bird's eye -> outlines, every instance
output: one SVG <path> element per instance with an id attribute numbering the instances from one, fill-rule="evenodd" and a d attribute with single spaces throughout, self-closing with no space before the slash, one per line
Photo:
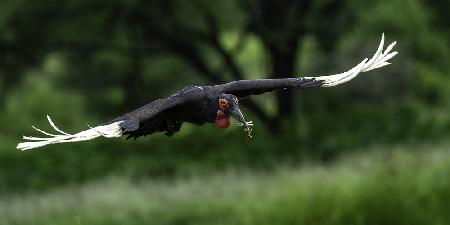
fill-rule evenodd
<path id="1" fill-rule="evenodd" d="M 229 107 L 229 102 L 225 99 L 219 99 L 219 106 L 221 109 L 225 109 Z"/>

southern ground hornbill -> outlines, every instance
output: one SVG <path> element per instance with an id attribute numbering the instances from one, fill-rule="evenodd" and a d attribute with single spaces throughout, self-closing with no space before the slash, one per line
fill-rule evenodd
<path id="1" fill-rule="evenodd" d="M 208 86 L 188 86 L 166 98 L 155 100 L 144 106 L 106 123 L 75 134 L 69 134 L 56 127 L 48 115 L 48 122 L 59 134 L 52 134 L 33 127 L 33 128 L 49 137 L 22 137 L 27 141 L 18 144 L 17 149 L 26 150 L 40 147 L 50 144 L 83 141 L 103 136 L 109 138 L 126 135 L 130 138 L 136 138 L 158 132 L 164 132 L 168 137 L 179 131 L 184 122 L 192 123 L 200 125 L 206 123 L 215 123 L 218 128 L 226 128 L 230 126 L 230 116 L 238 121 L 238 125 L 243 127 L 247 137 L 252 137 L 251 133 L 253 124 L 246 121 L 238 106 L 238 99 L 252 95 L 256 95 L 277 90 L 287 89 L 336 86 L 351 80 L 361 73 L 385 66 L 390 64 L 388 60 L 395 56 L 397 52 L 391 52 L 396 42 L 391 43 L 383 52 L 384 34 L 382 38 L 377 51 L 371 59 L 365 59 L 353 68 L 346 72 L 334 75 L 313 77 L 306 77 L 274 79 L 241 80 L 223 84 Z"/>

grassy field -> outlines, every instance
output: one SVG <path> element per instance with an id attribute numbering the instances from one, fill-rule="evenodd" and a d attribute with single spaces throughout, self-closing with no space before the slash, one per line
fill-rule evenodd
<path id="1" fill-rule="evenodd" d="M 412 149 L 408 147 L 398 147 L 374 149 L 365 154 L 344 157 L 329 165 L 323 165 L 312 163 L 298 167 L 281 166 L 275 171 L 253 171 L 235 169 L 212 175 L 192 175 L 188 177 L 167 180 L 163 179 L 158 180 L 150 179 L 137 180 L 124 177 L 112 177 L 105 180 L 78 186 L 63 187 L 49 192 L 6 195 L 0 196 L 0 224 L 87 224 L 91 225 L 100 224 L 197 224 L 275 225 L 288 224 L 340 224 L 344 225 L 355 224 L 430 224 L 439 225 L 450 224 L 450 147 L 423 146 Z"/>

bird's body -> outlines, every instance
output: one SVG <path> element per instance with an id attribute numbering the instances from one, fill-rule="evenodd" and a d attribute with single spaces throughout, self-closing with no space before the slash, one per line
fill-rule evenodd
<path id="1" fill-rule="evenodd" d="M 219 107 L 216 103 L 217 99 L 209 89 L 197 86 L 186 86 L 185 88 L 166 98 L 153 101 L 144 106 L 115 119 L 112 121 L 124 121 L 121 125 L 128 137 L 136 138 L 145 135 L 151 134 L 158 131 L 163 132 L 168 136 L 170 136 L 179 131 L 183 122 L 194 123 L 192 124 L 201 125 L 205 123 L 213 123 L 216 117 L 215 114 Z"/>
<path id="2" fill-rule="evenodd" d="M 224 84 L 211 86 L 198 86 L 190 85 L 166 98 L 153 101 L 144 106 L 115 119 L 111 122 L 122 121 L 121 126 L 128 138 L 136 138 L 158 132 L 164 132 L 168 136 L 172 136 L 174 133 L 179 131 L 184 121 L 185 122 L 201 125 L 207 123 L 214 123 L 220 128 L 227 128 L 229 125 L 229 116 L 224 114 L 218 115 L 219 106 L 218 101 L 223 94 L 229 94 L 238 98 L 267 92 L 280 89 L 304 87 L 314 87 L 322 84 L 322 81 L 318 81 L 314 78 L 287 78 L 283 79 L 269 79 L 247 80 L 236 81 Z"/>
<path id="3" fill-rule="evenodd" d="M 247 122 L 239 108 L 239 98 L 285 89 L 290 89 L 320 87 L 329 87 L 339 85 L 355 78 L 358 74 L 388 65 L 388 60 L 395 56 L 398 52 L 391 52 L 396 42 L 389 45 L 383 53 L 384 34 L 377 51 L 370 60 L 365 59 L 352 69 L 343 73 L 333 75 L 313 77 L 303 77 L 275 79 L 240 80 L 227 83 L 209 86 L 187 86 L 166 98 L 158 99 L 102 125 L 74 134 L 69 134 L 58 129 L 47 115 L 49 123 L 59 134 L 51 134 L 36 128 L 35 129 L 49 137 L 42 138 L 38 137 L 22 137 L 29 142 L 18 143 L 17 148 L 24 150 L 41 147 L 50 144 L 81 141 L 89 140 L 101 136 L 110 138 L 125 135 L 129 138 L 136 138 L 163 131 L 168 137 L 179 131 L 184 122 L 200 125 L 207 123 L 215 123 L 218 128 L 229 128 L 231 117 L 237 120 L 239 125 L 243 127 L 247 137 L 252 137 L 251 133 L 253 124 L 251 121 Z"/>

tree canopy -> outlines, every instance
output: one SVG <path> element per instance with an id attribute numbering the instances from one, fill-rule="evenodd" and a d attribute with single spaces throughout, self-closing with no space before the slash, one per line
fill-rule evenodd
<path id="1" fill-rule="evenodd" d="M 395 1 L 383 0 L 379 1 L 295 0 L 276 1 L 264 0 L 136 0 L 102 1 L 9 0 L 0 2 L 0 99 L 1 131 L 0 167 L 13 169 L 14 173 L 0 172 L 0 179 L 8 179 L 8 186 L 18 186 L 25 180 L 37 186 L 51 185 L 51 181 L 44 184 L 36 178 L 48 174 L 55 183 L 61 182 L 61 176 L 82 180 L 100 175 L 114 169 L 133 168 L 141 174 L 171 174 L 196 165 L 218 167 L 236 163 L 259 165 L 287 158 L 296 160 L 311 156 L 324 160 L 332 159 L 346 149 L 352 150 L 373 143 L 391 143 L 399 141 L 445 137 L 450 131 L 450 87 L 450 34 L 446 21 L 449 5 L 448 1 L 399 0 Z M 12 151 L 20 138 L 38 120 L 38 125 L 45 123 L 45 113 L 50 114 L 60 124 L 74 130 L 86 127 L 86 123 L 104 122 L 155 99 L 164 97 L 189 84 L 207 85 L 245 79 L 313 76 L 344 71 L 364 57 L 371 56 L 382 32 L 390 40 L 397 40 L 399 55 L 389 67 L 363 76 L 346 86 L 323 90 L 285 91 L 243 100 L 249 119 L 256 120 L 255 138 L 251 143 L 240 139 L 242 133 L 217 131 L 207 127 L 183 127 L 183 133 L 169 140 L 159 136 L 134 143 L 101 141 L 84 146 L 73 144 L 63 151 L 45 151 L 24 156 Z M 24 164 L 39 171 L 36 177 L 28 176 Z M 61 171 L 50 171 L 48 164 L 61 163 Z M 87 166 L 75 173 L 73 168 L 80 168 L 81 161 Z"/>

